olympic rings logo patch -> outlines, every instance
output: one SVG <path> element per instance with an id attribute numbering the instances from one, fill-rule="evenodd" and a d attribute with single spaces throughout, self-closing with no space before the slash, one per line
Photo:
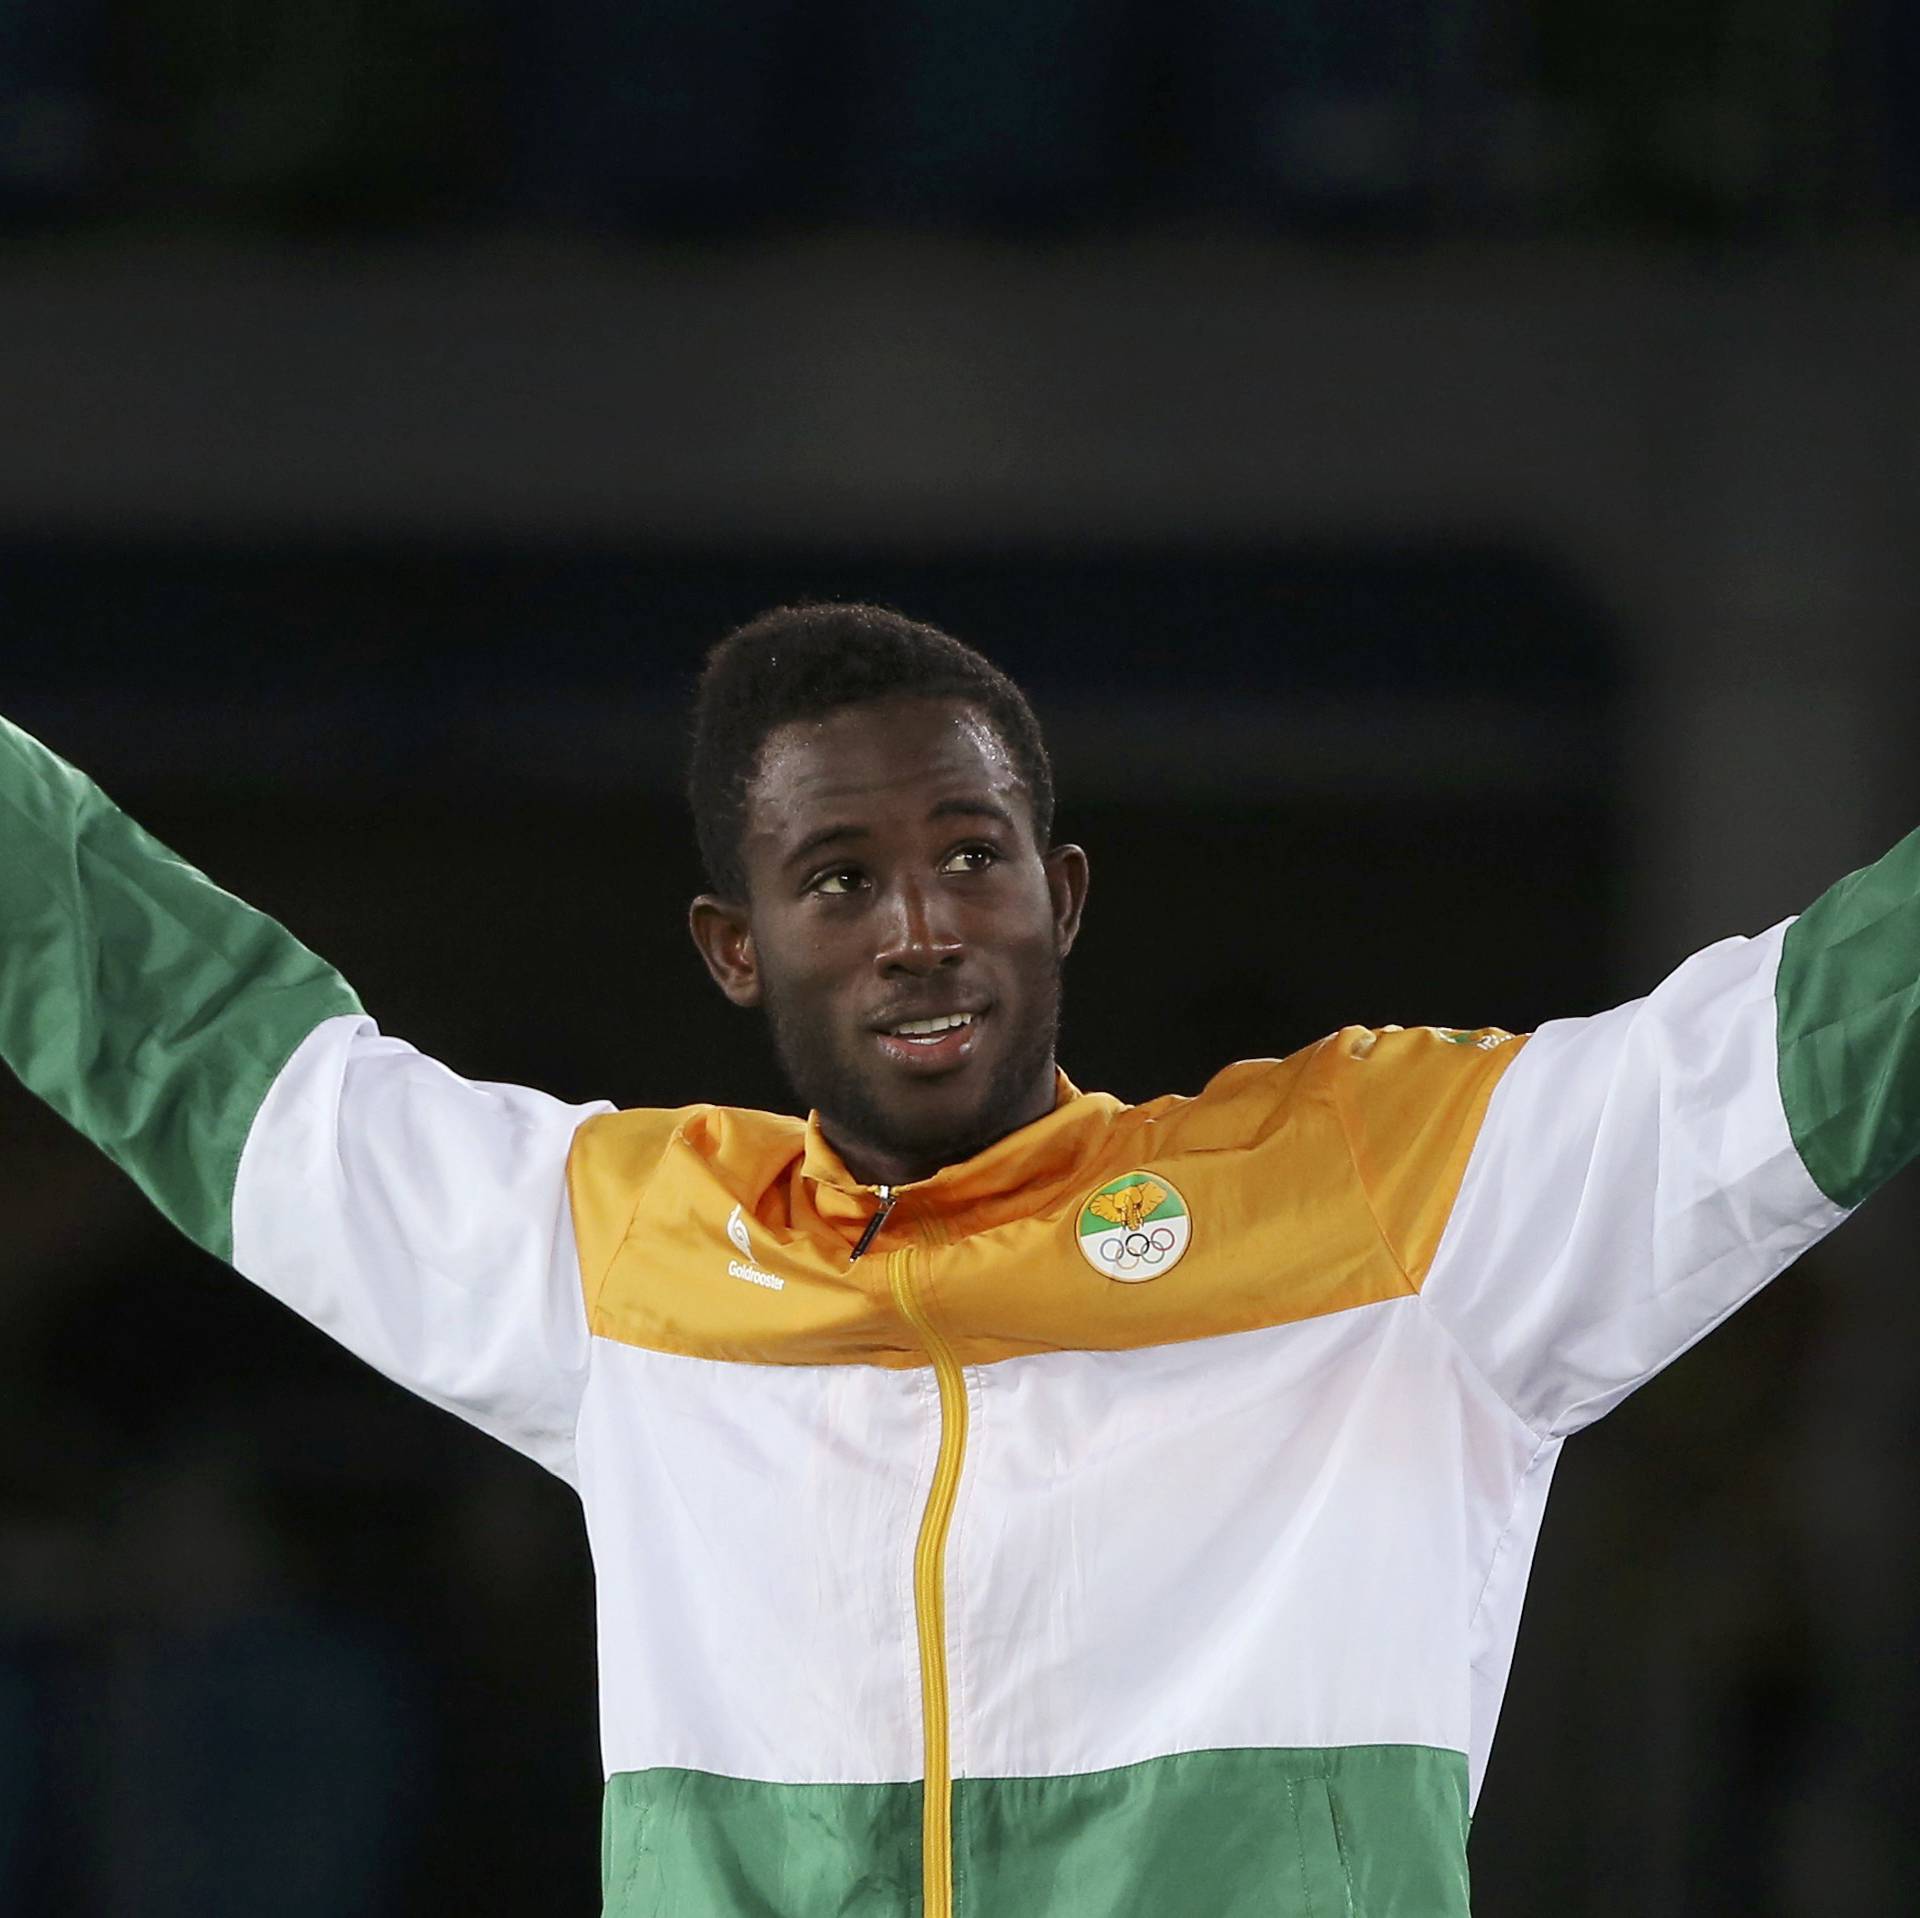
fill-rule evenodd
<path id="1" fill-rule="evenodd" d="M 1133 1171 L 1114 1179 L 1089 1196 L 1076 1220 L 1076 1240 L 1082 1255 L 1095 1270 L 1118 1282 L 1137 1283 L 1159 1277 L 1178 1263 L 1190 1243 L 1191 1223 L 1185 1201 L 1163 1174 Z"/>
<path id="2" fill-rule="evenodd" d="M 1160 1226 L 1150 1231 L 1114 1232 L 1099 1236 L 1096 1249 L 1103 1265 L 1111 1267 L 1115 1276 L 1129 1276 L 1142 1266 L 1159 1266 L 1176 1249 L 1176 1235 L 1168 1227 Z"/>

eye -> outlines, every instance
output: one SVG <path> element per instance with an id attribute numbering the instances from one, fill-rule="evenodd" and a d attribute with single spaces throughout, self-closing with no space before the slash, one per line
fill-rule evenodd
<path id="1" fill-rule="evenodd" d="M 996 847 L 981 843 L 973 843 L 955 849 L 940 866 L 942 874 L 961 874 L 981 872 L 998 863 L 1000 855 Z"/>
<path id="2" fill-rule="evenodd" d="M 858 868 L 844 866 L 824 870 L 808 880 L 805 888 L 807 892 L 833 897 L 850 896 L 865 884 L 865 876 Z"/>

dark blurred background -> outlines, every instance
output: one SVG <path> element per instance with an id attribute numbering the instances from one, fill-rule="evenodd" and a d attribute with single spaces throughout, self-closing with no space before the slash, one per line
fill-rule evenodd
<path id="1" fill-rule="evenodd" d="M 785 1102 L 751 1027 L 706 986 L 680 927 L 697 876 L 677 787 L 686 688 L 708 641 L 766 603 L 817 594 L 883 598 L 981 644 L 1034 690 L 1060 759 L 1063 829 L 1094 852 L 1095 904 L 1071 977 L 1064 1062 L 1082 1083 L 1145 1097 L 1350 1021 L 1527 1025 L 1631 997 L 1697 944 L 1776 921 L 1915 822 L 1914 534 L 1920 498 L 1920 8 L 1891 0 L 513 0 L 0 0 L 0 707 L 80 762 L 160 835 L 334 959 L 383 1023 L 469 1073 L 624 1103 Z M 596 1910 L 597 1769 L 589 1574 L 572 1497 L 529 1465 L 404 1397 L 156 1224 L 129 1187 L 7 1081 L 0 1089 L 0 1903 L 8 1918 L 441 1918 Z M 1911 1791 L 1920 1684 L 1912 1447 L 1920 1379 L 1911 1178 L 1568 1453 L 1473 1844 L 1483 1918 L 1910 1911 L 1920 1897 Z"/>

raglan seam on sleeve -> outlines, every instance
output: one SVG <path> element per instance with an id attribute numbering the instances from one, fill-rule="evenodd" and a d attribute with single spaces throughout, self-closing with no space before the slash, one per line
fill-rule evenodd
<path id="1" fill-rule="evenodd" d="M 1328 1098 L 1360 1197 L 1382 1247 L 1409 1294 L 1417 1297 L 1419 1290 L 1386 1229 L 1363 1171 L 1337 1086 L 1329 1086 Z"/>
<path id="2" fill-rule="evenodd" d="M 1356 1184 L 1379 1239 L 1411 1295 L 1498 1404 L 1536 1442 L 1536 1447 L 1550 1443 L 1552 1438 L 1526 1419 L 1497 1387 L 1440 1314 L 1426 1299 L 1426 1287 L 1415 1284 L 1384 1226 L 1367 1184 L 1340 1101 L 1335 1092 L 1330 1099 Z M 1438 1251 L 1433 1264 L 1439 1264 Z"/>
<path id="3" fill-rule="evenodd" d="M 680 1127 L 675 1125 L 645 1174 L 636 1183 L 631 1203 L 601 1267 L 588 1289 L 584 1268 L 582 1276 L 590 1336 L 597 1336 L 594 1330 L 603 1293 L 611 1277 L 613 1268 L 631 1238 L 649 1190 L 667 1153 L 680 1136 Z M 584 1120 L 573 1136 L 576 1140 L 588 1120 Z M 576 1255 L 578 1251 L 578 1225 L 575 1221 Z M 618 1114 L 594 1114 L 589 1117 L 612 1117 Z M 571 1189 L 569 1185 L 569 1207 L 571 1203 Z"/>
<path id="4" fill-rule="evenodd" d="M 1438 1307 L 1428 1299 L 1428 1286 L 1423 1286 L 1414 1289 L 1414 1295 L 1426 1317 L 1441 1333 L 1474 1377 L 1480 1381 L 1490 1395 L 1535 1442 L 1537 1448 L 1553 1442 L 1554 1436 L 1550 1431 L 1544 1431 L 1527 1418 L 1500 1388 L 1449 1323 Z M 1441 1261 L 1438 1249 L 1433 1264 L 1436 1268 Z"/>
<path id="5" fill-rule="evenodd" d="M 1534 1442 L 1535 1454 L 1554 1437 L 1525 1416 L 1451 1325 L 1437 1303 L 1430 1297 L 1432 1274 L 1441 1267 L 1449 1234 L 1453 1228 L 1480 1143 L 1487 1138 L 1494 1101 L 1498 1099 L 1518 1052 L 1509 1055 L 1486 1094 L 1475 1136 L 1463 1163 L 1446 1222 L 1441 1231 L 1427 1269 L 1426 1281 L 1415 1290 L 1422 1311 L 1490 1396 Z M 1531 1042 L 1532 1034 L 1527 1034 L 1521 1043 Z"/>
<path id="6" fill-rule="evenodd" d="M 635 1191 L 633 1201 L 617 1235 L 613 1235 L 612 1242 L 600 1271 L 593 1283 L 589 1311 L 589 1331 L 599 1313 L 603 1294 L 610 1280 L 613 1268 L 633 1233 L 634 1224 L 638 1216 L 648 1181 L 642 1181 Z"/>

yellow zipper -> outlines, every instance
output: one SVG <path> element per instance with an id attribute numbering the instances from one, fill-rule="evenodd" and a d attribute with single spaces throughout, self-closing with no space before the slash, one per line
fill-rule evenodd
<path id="1" fill-rule="evenodd" d="M 953 1918 L 951 1767 L 945 1608 L 945 1549 L 966 1446 L 968 1414 L 962 1371 L 949 1346 L 927 1317 L 912 1287 L 912 1248 L 889 1254 L 888 1275 L 893 1297 L 901 1313 L 919 1335 L 933 1363 L 940 1404 L 940 1440 L 933 1477 L 917 1541 L 914 1565 L 915 1604 L 923 1698 L 924 1768 L 923 1827 L 923 1918 Z"/>

